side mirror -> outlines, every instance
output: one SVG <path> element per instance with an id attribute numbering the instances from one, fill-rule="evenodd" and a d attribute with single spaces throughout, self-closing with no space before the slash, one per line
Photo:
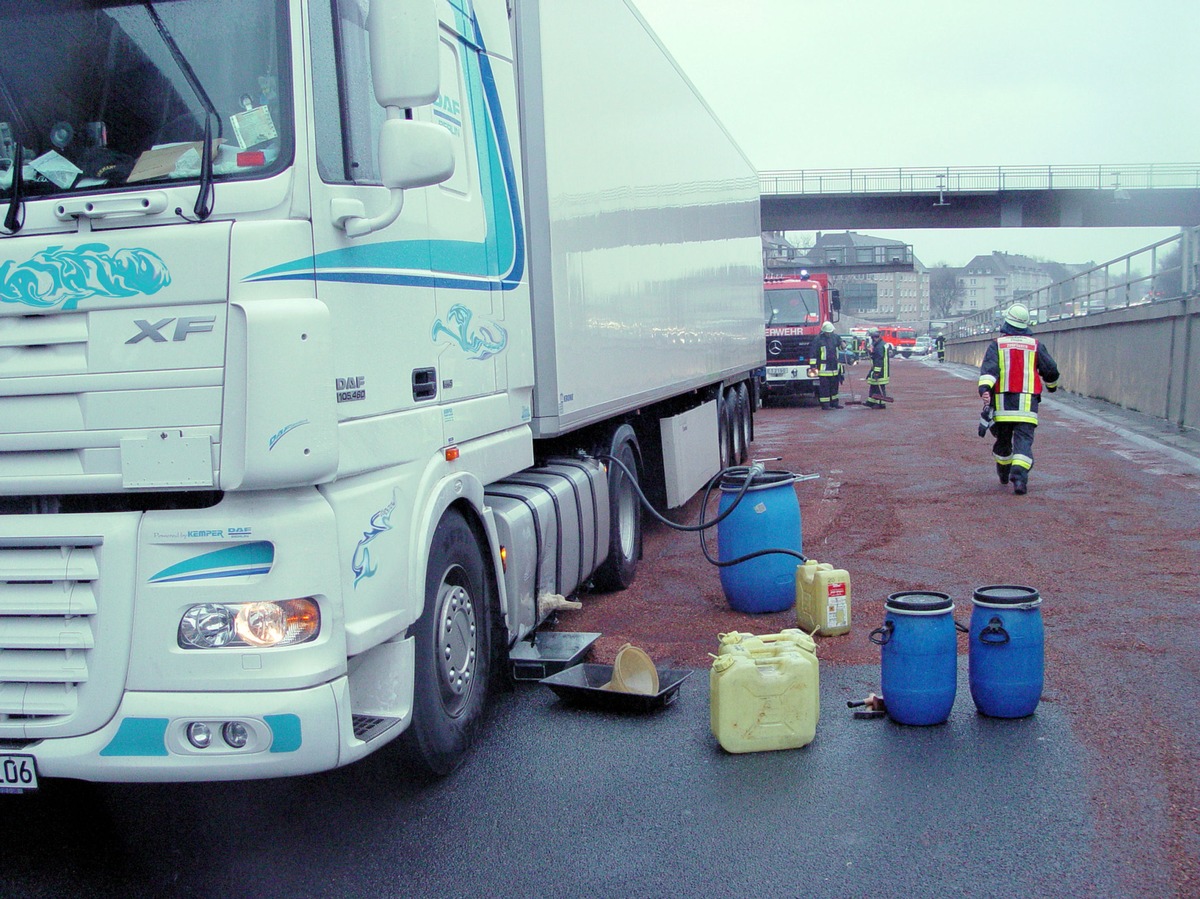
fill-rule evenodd
<path id="1" fill-rule="evenodd" d="M 438 18 L 435 0 L 370 0 L 367 26 L 368 30 L 373 90 L 379 106 L 406 109 L 430 104 L 438 98 L 440 81 Z"/>
<path id="2" fill-rule="evenodd" d="M 359 237 L 382 229 L 392 224 L 402 212 L 405 189 L 424 187 L 445 181 L 453 174 L 455 167 L 452 141 L 448 132 L 439 125 L 411 120 L 394 118 L 385 120 L 381 128 L 378 152 L 383 186 L 389 191 L 390 199 L 388 207 L 380 213 L 369 218 L 363 204 L 358 200 L 342 198 L 334 199 L 331 211 L 335 226 L 344 230 L 348 237 Z"/>
<path id="3" fill-rule="evenodd" d="M 455 162 L 450 133 L 440 125 L 404 119 L 388 119 L 382 125 L 379 142 L 379 163 L 383 185 L 392 190 L 424 187 L 446 181 L 454 174 Z"/>
<path id="4" fill-rule="evenodd" d="M 358 237 L 386 228 L 398 218 L 403 208 L 405 190 L 433 185 L 447 180 L 454 172 L 453 146 L 449 133 L 439 125 L 407 119 L 402 111 L 433 103 L 440 94 L 439 22 L 435 0 L 371 0 L 367 21 L 373 89 L 377 103 L 387 111 L 379 134 L 378 157 L 382 184 L 390 193 L 388 208 L 369 218 L 361 201 L 336 197 L 330 207 L 334 225 L 345 230 L 348 237 Z"/>

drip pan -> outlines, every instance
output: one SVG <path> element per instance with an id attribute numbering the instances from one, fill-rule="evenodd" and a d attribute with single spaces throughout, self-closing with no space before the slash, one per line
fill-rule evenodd
<path id="1" fill-rule="evenodd" d="M 551 688 L 559 698 L 572 705 L 608 711 L 644 713 L 672 704 L 678 697 L 679 686 L 694 672 L 688 669 L 656 668 L 659 680 L 659 691 L 654 695 L 629 693 L 603 689 L 604 685 L 612 681 L 613 665 L 585 663 L 567 668 L 551 676 L 541 679 L 540 683 Z"/>
<path id="2" fill-rule="evenodd" d="M 600 633 L 581 632 L 535 631 L 531 639 L 528 637 L 517 642 L 510 651 L 509 658 L 513 679 L 519 681 L 538 681 L 579 663 L 590 653 L 592 646 L 601 635 Z"/>

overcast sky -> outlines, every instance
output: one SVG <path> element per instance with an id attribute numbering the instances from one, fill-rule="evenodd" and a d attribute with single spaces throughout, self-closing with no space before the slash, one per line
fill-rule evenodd
<path id="1" fill-rule="evenodd" d="M 695 0 L 632 0 L 759 170 L 852 167 L 1200 163 L 1200 48 L 1200 0 L 775 0 L 700 3 Z M 1001 250 L 1068 262 L 1103 262 L 1177 233 L 1177 229 L 1009 229 L 870 231 L 871 235 L 905 240 L 924 264 L 964 265 L 975 254 Z M 820 126 L 816 142 L 803 137 L 804 123 Z"/>

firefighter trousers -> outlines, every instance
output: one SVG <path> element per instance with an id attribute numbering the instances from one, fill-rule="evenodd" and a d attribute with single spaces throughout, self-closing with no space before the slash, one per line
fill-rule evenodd
<path id="1" fill-rule="evenodd" d="M 818 379 L 818 398 L 822 408 L 832 408 L 839 406 L 839 389 L 840 379 L 837 373 L 827 374 L 820 372 Z"/>
<path id="2" fill-rule="evenodd" d="M 1028 422 L 998 421 L 993 424 L 992 430 L 995 440 L 993 447 L 993 455 L 999 470 L 1007 469 L 1027 475 L 1033 465 L 1033 444 L 1036 425 Z"/>

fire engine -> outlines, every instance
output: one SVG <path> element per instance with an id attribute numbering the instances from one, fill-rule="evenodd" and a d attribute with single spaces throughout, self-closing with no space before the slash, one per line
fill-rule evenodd
<path id="1" fill-rule="evenodd" d="M 768 277 L 764 283 L 766 325 L 765 330 L 767 363 L 760 384 L 760 395 L 764 401 L 782 396 L 798 397 L 817 394 L 818 377 L 814 343 L 821 326 L 826 321 L 837 322 L 840 317 L 840 298 L 838 290 L 830 288 L 828 275 L 823 273 L 810 274 L 802 270 L 798 276 Z"/>

